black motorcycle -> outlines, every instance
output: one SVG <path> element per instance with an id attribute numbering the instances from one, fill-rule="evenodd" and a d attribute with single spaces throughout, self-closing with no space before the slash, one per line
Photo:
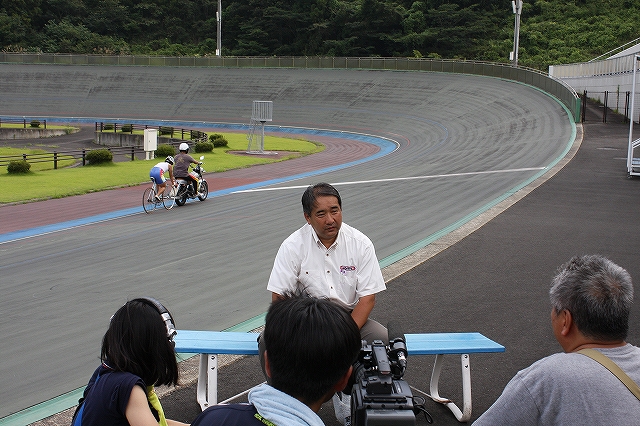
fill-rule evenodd
<path id="1" fill-rule="evenodd" d="M 202 174 L 206 171 L 201 167 L 204 156 L 200 156 L 200 161 L 192 170 L 188 175 L 198 182 L 199 191 L 194 187 L 194 183 L 192 179 L 176 178 L 177 186 L 175 194 L 175 201 L 178 206 L 183 206 L 187 201 L 187 199 L 193 199 L 197 198 L 201 201 L 204 201 L 208 196 L 208 185 Z"/>

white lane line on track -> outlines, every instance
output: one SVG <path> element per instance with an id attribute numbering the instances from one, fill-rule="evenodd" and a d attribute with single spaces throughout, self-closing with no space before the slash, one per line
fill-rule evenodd
<path id="1" fill-rule="evenodd" d="M 379 179 L 362 181 L 340 182 L 333 183 L 334 186 L 341 185 L 349 185 L 367 183 L 389 182 L 409 180 L 427 179 L 447 177 L 455 177 L 504 173 L 508 173 L 532 171 L 537 171 L 545 169 L 545 167 L 535 167 L 531 168 L 524 168 L 470 172 L 422 176 L 408 177 L 403 177 L 383 179 Z M 235 191 L 230 193 L 236 194 L 241 193 L 282 190 L 306 188 L 309 185 L 300 185 L 298 186 L 291 186 L 272 188 L 259 188 Z"/>

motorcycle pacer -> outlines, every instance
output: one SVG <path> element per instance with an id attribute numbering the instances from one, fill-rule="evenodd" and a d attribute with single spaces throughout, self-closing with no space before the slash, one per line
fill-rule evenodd
<path id="1" fill-rule="evenodd" d="M 173 173 L 175 178 L 187 179 L 192 185 L 190 191 L 192 191 L 192 195 L 196 195 L 199 191 L 199 182 L 192 177 L 189 173 L 189 168 L 190 164 L 201 164 L 189 154 L 189 145 L 184 142 L 179 145 L 179 153 L 174 158 L 175 163 L 173 169 Z"/>

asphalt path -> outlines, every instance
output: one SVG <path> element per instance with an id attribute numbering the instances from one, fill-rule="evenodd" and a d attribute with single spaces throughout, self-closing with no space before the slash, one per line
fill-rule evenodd
<path id="1" fill-rule="evenodd" d="M 0 244 L 0 272 L 3 294 L 0 305 L 6 332 L 0 374 L 1 417 L 83 386 L 97 362 L 101 337 L 111 314 L 127 299 L 147 294 L 162 300 L 171 309 L 180 329 L 224 329 L 265 313 L 269 299 L 265 286 L 273 259 L 281 240 L 304 223 L 299 201 L 304 186 L 319 181 L 333 182 L 343 195 L 344 221 L 365 232 L 374 242 L 383 266 L 429 243 L 434 237 L 475 217 L 538 176 L 564 155 L 576 135 L 566 110 L 555 100 L 530 86 L 493 78 L 435 73 L 338 70 L 237 69 L 4 65 L 0 66 L 0 99 L 3 115 L 65 117 L 70 121 L 107 119 L 154 120 L 206 126 L 215 123 L 249 123 L 252 100 L 274 101 L 273 126 L 326 129 L 365 134 L 388 141 L 395 147 L 389 153 L 345 168 L 334 167 L 318 175 L 307 175 L 247 192 L 214 193 L 210 200 L 154 215 L 135 214 Z"/>

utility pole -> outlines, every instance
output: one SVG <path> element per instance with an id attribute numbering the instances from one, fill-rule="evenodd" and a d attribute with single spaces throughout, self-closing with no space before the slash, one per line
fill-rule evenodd
<path id="1" fill-rule="evenodd" d="M 633 68 L 633 77 L 631 95 L 631 100 L 629 117 L 630 121 L 629 130 L 628 142 L 627 165 L 628 176 L 630 177 L 633 175 L 639 175 L 633 172 L 633 160 L 634 156 L 633 152 L 634 150 L 633 131 L 635 102 L 636 80 L 636 76 L 638 65 L 639 60 L 640 62 L 640 55 L 634 53 Z"/>
<path id="2" fill-rule="evenodd" d="M 222 13 L 221 0 L 218 0 L 218 8 L 216 13 L 217 29 L 217 43 L 216 56 L 220 57 L 222 53 L 221 26 L 222 17 Z"/>
<path id="3" fill-rule="evenodd" d="M 512 8 L 515 15 L 514 41 L 513 51 L 511 52 L 510 59 L 512 60 L 513 66 L 517 67 L 518 65 L 519 36 L 520 26 L 520 18 L 522 10 L 523 0 L 516 0 L 512 2 Z"/>

